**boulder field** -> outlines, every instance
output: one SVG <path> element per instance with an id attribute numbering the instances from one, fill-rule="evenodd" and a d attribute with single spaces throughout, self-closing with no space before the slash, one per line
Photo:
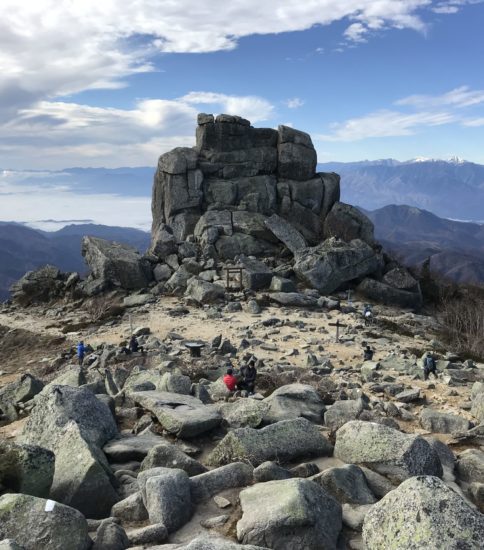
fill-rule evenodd
<path id="1" fill-rule="evenodd" d="M 81 247 L 91 274 L 85 279 L 50 266 L 28 273 L 13 286 L 13 301 L 0 308 L 0 459 L 0 550 L 143 550 L 343 550 L 481 549 L 484 541 L 484 365 L 445 347 L 437 321 L 419 309 L 423 302 L 418 281 L 375 242 L 372 223 L 357 208 L 340 202 L 340 177 L 334 173 L 316 173 L 316 153 L 309 134 L 282 125 L 276 129 L 255 128 L 238 116 L 199 114 L 195 148 L 177 148 L 160 156 L 154 180 L 152 204 L 153 223 L 150 249 L 144 255 L 124 245 L 86 236 Z M 230 366 L 239 379 L 249 363 L 257 369 L 256 386 L 229 391 L 222 378 Z M 432 380 L 424 380 L 423 364 L 432 349 L 437 367 Z M 29 346 L 5 347 L 20 327 Z M 376 313 L 370 323 L 361 313 L 369 301 Z M 76 344 L 82 339 L 87 347 L 81 362 L 76 356 Z M 57 342 L 55 349 L 42 344 L 48 336 Z M 371 360 L 362 354 L 367 345 L 374 349 Z M 138 349 L 128 347 L 131 336 L 137 337 Z"/>
<path id="2" fill-rule="evenodd" d="M 16 436 L 0 443 L 0 547 L 33 550 L 38 548 L 111 549 L 270 549 L 302 548 L 308 550 L 349 548 L 386 549 L 431 548 L 480 549 L 484 535 L 483 496 L 484 453 L 479 449 L 484 433 L 478 421 L 425 406 L 425 385 L 414 391 L 408 373 L 401 374 L 402 384 L 391 382 L 402 368 L 401 359 L 375 361 L 374 376 L 368 379 L 364 367 L 335 369 L 326 363 L 289 369 L 257 359 L 258 393 L 237 396 L 223 390 L 222 374 L 227 360 L 215 343 L 198 358 L 191 358 L 188 351 L 153 337 L 147 327 L 138 331 L 146 353 L 130 356 L 108 344 L 99 345 L 81 368 L 68 363 L 64 372 L 44 382 L 30 375 L 27 401 L 9 402 L 18 408 L 23 428 Z M 24 375 L 9 385 L 7 395 L 23 399 L 26 379 Z M 466 389 L 470 400 L 482 397 L 482 383 L 478 381 Z M 247 358 L 243 348 L 234 350 L 232 360 Z M 484 367 L 476 364 L 470 370 L 482 378 Z M 170 354 L 175 360 L 160 362 L 160 357 Z M 452 452 L 452 443 L 459 445 L 459 454 Z M 273 387 L 263 389 L 270 379 Z"/>

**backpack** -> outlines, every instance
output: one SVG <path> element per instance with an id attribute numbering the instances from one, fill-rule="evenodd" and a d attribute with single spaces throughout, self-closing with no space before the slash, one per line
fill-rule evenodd
<path id="1" fill-rule="evenodd" d="M 435 361 L 433 357 L 429 356 L 427 356 L 426 359 L 426 367 L 430 368 L 431 369 L 435 368 Z"/>

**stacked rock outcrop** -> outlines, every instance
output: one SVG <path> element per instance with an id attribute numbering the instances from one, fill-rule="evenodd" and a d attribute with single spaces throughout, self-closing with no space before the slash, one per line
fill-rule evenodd
<path id="1" fill-rule="evenodd" d="M 249 121 L 236 116 L 220 115 L 215 119 L 212 115 L 200 114 L 198 120 L 196 148 L 178 148 L 160 157 L 154 183 L 152 208 L 153 220 L 151 251 L 163 258 L 165 253 L 174 251 L 166 242 L 181 242 L 193 235 L 206 252 L 225 259 L 241 254 L 261 256 L 274 254 L 280 242 L 264 221 L 275 213 L 291 224 L 313 246 L 323 239 L 324 221 L 333 206 L 339 199 L 339 175 L 332 173 L 316 173 L 316 153 L 309 134 L 281 125 L 278 130 L 252 127 Z"/>
<path id="2" fill-rule="evenodd" d="M 144 257 L 131 247 L 86 236 L 82 245 L 82 253 L 92 272 L 86 282 L 50 273 L 46 283 L 44 273 L 31 273 L 15 285 L 15 299 L 18 303 L 47 302 L 72 283 L 71 296 L 91 296 L 114 288 L 128 292 L 146 289 L 144 294 L 128 300 L 127 307 L 148 303 L 154 294 L 187 292 L 188 297 L 199 303 L 222 300 L 225 289 L 220 276 L 227 261 L 243 267 L 243 286 L 252 290 L 270 289 L 275 269 L 284 264 L 291 280 L 280 290 L 277 285 L 271 289 L 278 293 L 277 302 L 287 305 L 310 305 L 307 298 L 296 295 L 296 285 L 317 290 L 322 296 L 348 286 L 373 300 L 413 308 L 418 307 L 422 301 L 419 285 L 406 270 L 389 259 L 375 240 L 373 223 L 357 208 L 340 202 L 340 178 L 336 173 L 316 173 L 316 153 L 311 138 L 307 133 L 285 126 L 276 129 L 252 127 L 249 121 L 237 116 L 199 114 L 194 148 L 179 147 L 160 156 L 154 180 L 152 202 L 152 235 L 150 250 Z M 279 296 L 289 288 L 294 297 Z"/>
<path id="3" fill-rule="evenodd" d="M 160 157 L 153 186 L 152 209 L 153 218 L 151 252 L 160 262 L 166 262 L 190 242 L 192 257 L 224 261 L 237 260 L 244 265 L 243 257 L 252 256 L 274 260 L 292 254 L 294 258 L 294 271 L 298 282 L 322 293 L 330 293 L 349 282 L 359 283 L 363 294 L 367 288 L 371 298 L 410 307 L 417 307 L 422 300 L 416 280 L 404 288 L 392 282 L 395 278 L 382 281 L 382 277 L 395 266 L 387 259 L 375 241 L 372 222 L 355 207 L 340 202 L 340 178 L 336 173 L 316 173 L 316 153 L 309 134 L 284 126 L 279 126 L 278 130 L 252 127 L 249 121 L 237 116 L 199 114 L 196 135 L 196 146 L 192 148 L 176 148 Z M 180 282 L 180 277 L 176 276 L 174 281 L 169 280 L 169 289 Z M 189 275 L 182 282 L 186 285 Z"/>

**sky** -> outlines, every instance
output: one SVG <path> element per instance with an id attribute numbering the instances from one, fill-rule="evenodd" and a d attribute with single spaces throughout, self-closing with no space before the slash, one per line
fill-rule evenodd
<path id="1" fill-rule="evenodd" d="M 405 160 L 416 157 L 446 158 L 455 155 L 484 165 L 484 70 L 484 0 L 279 0 L 275 3 L 252 0 L 129 0 L 1 0 L 0 13 L 0 169 L 11 175 L 0 180 L 0 195 L 22 190 L 25 200 L 35 201 L 35 191 L 11 176 L 12 171 L 55 170 L 71 167 L 155 166 L 159 155 L 174 147 L 193 145 L 197 112 L 239 114 L 258 126 L 292 125 L 311 134 L 320 162 L 388 158 Z M 0 206 L 0 218 L 24 216 L 23 211 L 11 210 L 10 206 Z M 52 184 L 53 196 L 76 191 Z M 87 213 L 78 204 L 80 219 Z"/>

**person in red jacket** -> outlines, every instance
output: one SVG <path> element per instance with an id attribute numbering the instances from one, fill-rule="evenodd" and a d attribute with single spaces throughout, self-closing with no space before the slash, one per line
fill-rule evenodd
<path id="1" fill-rule="evenodd" d="M 234 392 L 237 388 L 237 379 L 233 374 L 233 370 L 232 368 L 228 368 L 226 374 L 225 376 L 224 374 L 223 380 L 225 384 L 229 391 Z"/>

